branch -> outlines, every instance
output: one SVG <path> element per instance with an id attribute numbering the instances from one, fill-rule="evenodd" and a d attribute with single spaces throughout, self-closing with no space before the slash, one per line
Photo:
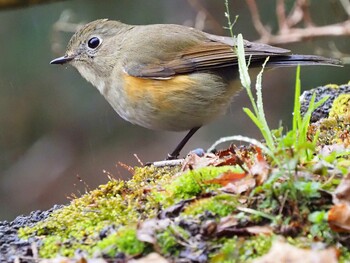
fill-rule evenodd
<path id="1" fill-rule="evenodd" d="M 278 0 L 276 6 L 276 11 L 277 19 L 280 31 L 280 33 L 284 33 L 288 31 L 289 29 L 289 28 L 286 17 L 285 10 L 285 5 L 284 0 Z"/>
<path id="2" fill-rule="evenodd" d="M 285 0 L 277 0 L 275 7 L 279 30 L 277 34 L 273 34 L 268 31 L 261 21 L 258 8 L 255 0 L 246 0 L 252 18 L 252 22 L 256 30 L 260 34 L 260 38 L 257 42 L 275 45 L 299 42 L 309 39 L 321 37 L 338 36 L 350 36 L 350 18 L 342 22 L 323 26 L 316 26 L 312 20 L 311 13 L 312 8 L 310 8 L 310 0 L 295 0 L 292 10 L 287 15 L 285 8 Z M 350 0 L 339 0 L 346 14 L 350 17 Z M 305 27 L 298 26 L 302 21 Z"/>
<path id="3" fill-rule="evenodd" d="M 257 42 L 272 44 L 284 44 L 291 43 L 300 42 L 304 40 L 318 37 L 337 36 L 350 36 L 350 19 L 343 22 L 325 26 L 318 27 L 296 28 L 291 28 L 286 34 L 270 35 L 267 39 L 265 35 L 260 38 Z"/>
<path id="4" fill-rule="evenodd" d="M 261 21 L 259 13 L 255 0 L 246 0 L 246 2 L 250 11 L 254 27 L 255 27 L 256 31 L 260 34 L 262 40 L 263 39 L 268 39 L 270 36 L 270 32 L 266 28 Z"/>
<path id="5" fill-rule="evenodd" d="M 340 0 L 340 2 L 342 5 L 345 11 L 350 18 L 350 1 L 348 0 Z"/>
<path id="6" fill-rule="evenodd" d="M 48 3 L 60 1 L 65 1 L 63 0 L 0 0 L 0 10 L 3 9 L 10 9 L 22 7 L 26 7 L 38 4 Z"/>
<path id="7" fill-rule="evenodd" d="M 223 29 L 222 25 L 218 22 L 209 10 L 198 0 L 187 0 L 187 1 L 192 8 L 197 12 L 197 16 L 196 21 L 194 27 L 198 29 L 203 30 L 204 28 L 204 22 L 205 22 L 211 26 L 215 31 L 216 32 L 222 32 L 223 34 Z M 207 21 L 202 21 L 205 20 Z"/>

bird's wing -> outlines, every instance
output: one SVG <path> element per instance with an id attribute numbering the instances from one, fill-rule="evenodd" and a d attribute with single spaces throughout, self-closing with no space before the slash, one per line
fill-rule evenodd
<path id="1" fill-rule="evenodd" d="M 156 79 L 167 78 L 180 74 L 185 74 L 202 71 L 237 65 L 237 55 L 234 49 L 235 43 L 233 38 L 217 36 L 205 33 L 205 39 L 189 47 L 172 54 L 171 58 L 166 61 L 162 60 L 153 60 L 158 62 L 156 63 L 130 63 L 124 66 L 124 71 L 131 76 L 143 78 L 152 78 Z M 281 56 L 286 55 L 290 51 L 285 49 L 274 47 L 268 45 L 244 41 L 246 59 L 250 58 L 251 63 L 260 62 L 260 66 L 268 56 Z M 176 38 L 172 40 L 176 42 Z"/>

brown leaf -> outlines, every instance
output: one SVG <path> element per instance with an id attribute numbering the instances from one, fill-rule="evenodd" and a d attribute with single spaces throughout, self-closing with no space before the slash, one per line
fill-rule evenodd
<path id="1" fill-rule="evenodd" d="M 338 186 L 335 190 L 333 196 L 333 203 L 335 204 L 339 204 L 345 202 L 348 204 L 350 204 L 350 174 L 349 174 L 345 177 L 344 177 Z"/>
<path id="2" fill-rule="evenodd" d="M 346 203 L 335 204 L 329 211 L 328 214 L 328 222 L 330 227 L 333 231 L 340 232 L 350 232 L 350 208 L 348 204 Z"/>
<path id="3" fill-rule="evenodd" d="M 154 244 L 157 242 L 156 235 L 156 231 L 158 230 L 162 230 L 169 226 L 171 222 L 169 219 L 160 219 L 160 220 L 153 218 L 155 219 L 150 219 L 143 222 L 138 226 L 137 233 L 137 237 L 140 241 L 149 243 Z"/>
<path id="4" fill-rule="evenodd" d="M 232 146 L 227 149 L 222 151 L 217 152 L 216 154 L 210 153 L 206 153 L 202 156 L 198 156 L 198 155 L 192 152 L 188 154 L 183 163 L 182 169 L 180 170 L 185 171 L 200 168 L 202 167 L 213 166 L 217 167 L 218 166 L 233 165 L 242 164 L 242 162 L 238 156 L 237 156 L 235 151 L 233 147 Z"/>
<path id="5" fill-rule="evenodd" d="M 246 227 L 247 231 L 252 234 L 257 235 L 262 234 L 267 235 L 271 235 L 273 234 L 273 230 L 270 226 L 266 225 L 267 226 L 254 226 Z"/>
<path id="6" fill-rule="evenodd" d="M 255 158 L 255 162 L 251 166 L 249 170 L 249 171 L 252 175 L 256 177 L 256 181 L 257 185 L 260 185 L 267 179 L 270 168 L 269 164 L 266 161 L 264 157 L 260 148 L 259 147 L 255 147 L 256 153 Z"/>
<path id="7" fill-rule="evenodd" d="M 169 261 L 157 253 L 151 253 L 146 256 L 136 260 L 130 260 L 127 262 L 132 263 L 167 263 L 171 262 Z"/>
<path id="8" fill-rule="evenodd" d="M 325 145 L 320 149 L 319 154 L 324 155 L 322 156 L 327 156 L 331 154 L 333 152 L 342 152 L 346 151 L 346 148 L 344 144 L 342 142 L 341 144 L 337 143 L 339 144 Z"/>
<path id="9" fill-rule="evenodd" d="M 323 250 L 317 250 L 303 249 L 295 247 L 287 243 L 279 241 L 273 242 L 273 244 L 269 252 L 265 255 L 259 258 L 254 260 L 253 263 L 279 263 L 283 262 L 294 263 L 301 263 L 299 262 L 308 263 L 334 263 L 338 262 L 337 257 L 337 250 L 334 248 L 330 248 Z"/>
<path id="10" fill-rule="evenodd" d="M 272 228 L 268 226 L 256 226 L 242 227 L 238 226 L 238 220 L 234 216 L 230 215 L 221 219 L 219 223 L 217 225 L 216 231 L 216 235 L 219 237 L 226 237 L 236 235 L 258 235 L 260 234 L 271 235 L 273 232 Z"/>
<path id="11" fill-rule="evenodd" d="M 233 216 L 230 215 L 222 218 L 221 219 L 217 226 L 217 231 L 221 231 L 227 228 L 233 227 L 238 225 L 238 220 Z"/>
<path id="12" fill-rule="evenodd" d="M 178 216 L 184 209 L 186 205 L 196 200 L 196 198 L 192 198 L 190 199 L 182 200 L 179 202 L 159 212 L 158 217 L 159 219 L 174 218 Z"/>
<path id="13" fill-rule="evenodd" d="M 205 181 L 205 183 L 214 184 L 220 184 L 221 186 L 225 186 L 230 183 L 241 179 L 245 177 L 246 175 L 246 173 L 245 172 L 239 173 L 233 172 L 230 170 L 221 174 L 221 175 L 214 179 Z"/>
<path id="14" fill-rule="evenodd" d="M 40 263 L 107 263 L 107 261 L 103 259 L 90 259 L 82 258 L 84 257 L 74 259 L 70 258 L 62 257 L 56 257 L 56 258 L 41 260 Z"/>
<path id="15" fill-rule="evenodd" d="M 219 158 L 219 157 L 214 154 L 211 153 L 207 153 L 205 154 L 201 157 L 196 154 L 192 152 L 187 155 L 188 156 L 184 159 L 183 164 L 181 170 L 182 171 L 184 171 L 196 169 L 209 166 L 214 164 Z"/>
<path id="16" fill-rule="evenodd" d="M 252 189 L 256 186 L 256 179 L 255 179 L 250 176 L 246 176 L 240 180 L 238 180 L 234 182 L 229 183 L 225 186 L 220 189 L 221 190 L 227 193 L 238 194 L 240 194 L 248 191 Z"/>

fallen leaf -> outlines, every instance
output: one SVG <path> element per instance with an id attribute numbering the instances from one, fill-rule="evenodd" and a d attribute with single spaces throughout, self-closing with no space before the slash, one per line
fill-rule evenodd
<path id="1" fill-rule="evenodd" d="M 196 198 L 192 198 L 190 199 L 182 200 L 179 202 L 163 210 L 162 209 L 158 215 L 158 218 L 162 219 L 169 218 L 174 218 L 178 216 L 184 209 L 186 205 L 196 200 Z"/>
<path id="2" fill-rule="evenodd" d="M 156 235 L 156 231 L 158 230 L 162 230 L 169 226 L 171 223 L 170 219 L 159 219 L 153 218 L 155 219 L 146 220 L 139 224 L 137 231 L 137 237 L 140 241 L 149 243 L 154 244 L 157 242 Z"/>
<path id="3" fill-rule="evenodd" d="M 136 260 L 130 260 L 127 262 L 132 263 L 167 263 L 171 262 L 169 261 L 168 260 L 157 253 L 151 253 L 146 256 L 138 259 Z"/>
<path id="4" fill-rule="evenodd" d="M 196 154 L 192 152 L 188 154 L 184 160 L 183 163 L 181 170 L 181 171 L 185 172 L 184 171 L 196 169 L 209 166 L 214 164 L 219 158 L 217 155 L 211 153 L 207 153 L 202 156 L 201 157 Z"/>
<path id="5" fill-rule="evenodd" d="M 227 149 L 222 151 L 217 152 L 216 154 L 210 153 L 205 153 L 204 155 L 200 156 L 193 152 L 190 152 L 185 159 L 182 166 L 181 171 L 185 171 L 193 169 L 196 169 L 209 166 L 216 166 L 235 165 L 239 164 L 240 165 L 243 163 L 237 155 L 233 146 L 231 146 Z"/>
<path id="6" fill-rule="evenodd" d="M 216 236 L 219 237 L 229 237 L 235 235 L 258 235 L 262 234 L 266 235 L 270 235 L 274 232 L 270 226 L 256 226 L 242 227 L 238 226 L 238 219 L 231 215 L 223 218 L 220 221 L 217 225 L 216 232 Z"/>
<path id="7" fill-rule="evenodd" d="M 319 154 L 320 154 L 326 157 L 327 156 L 334 152 L 342 152 L 346 151 L 346 148 L 343 143 L 341 144 L 337 143 L 339 144 L 325 145 L 320 149 Z"/>
<path id="8" fill-rule="evenodd" d="M 174 262 L 190 262 L 203 263 L 207 263 L 208 261 L 208 256 L 206 244 L 205 242 L 195 242 L 197 243 L 193 246 L 186 246 L 184 250 L 181 251 L 179 255 L 179 259 Z"/>
<path id="9" fill-rule="evenodd" d="M 252 234 L 257 235 L 263 234 L 266 235 L 271 235 L 273 234 L 273 230 L 270 226 L 266 225 L 267 226 L 254 226 L 246 227 L 247 231 Z"/>
<path id="10" fill-rule="evenodd" d="M 346 202 L 348 204 L 350 204 L 350 175 L 349 173 L 346 177 L 345 176 L 335 190 L 333 194 L 333 202 L 334 204 L 338 204 Z"/>
<path id="11" fill-rule="evenodd" d="M 258 185 L 262 185 L 266 180 L 268 176 L 270 168 L 269 164 L 267 162 L 262 154 L 262 152 L 260 148 L 259 147 L 255 147 L 256 152 L 255 159 L 254 163 L 250 166 L 249 171 L 256 179 L 257 186 Z"/>
<path id="12" fill-rule="evenodd" d="M 41 263 L 107 263 L 107 261 L 103 259 L 87 259 L 83 257 L 77 258 L 75 259 L 63 257 L 56 257 L 58 258 L 47 259 L 39 261 Z"/>
<path id="13" fill-rule="evenodd" d="M 223 231 L 225 229 L 236 226 L 238 225 L 238 221 L 237 218 L 231 215 L 227 216 L 222 218 L 221 219 L 217 226 L 217 231 Z"/>
<path id="14" fill-rule="evenodd" d="M 240 180 L 238 180 L 234 182 L 229 183 L 224 187 L 223 187 L 219 190 L 221 190 L 224 192 L 234 194 L 240 194 L 248 191 L 252 189 L 256 186 L 256 180 L 250 176 L 249 177 L 245 177 Z"/>
<path id="15" fill-rule="evenodd" d="M 340 232 L 350 232 L 350 208 L 348 204 L 346 203 L 335 204 L 329 211 L 328 214 L 328 222 L 330 227 L 333 231 Z"/>
<path id="16" fill-rule="evenodd" d="M 241 179 L 245 177 L 246 175 L 246 173 L 245 172 L 239 173 L 233 172 L 230 170 L 229 170 L 225 172 L 221 174 L 221 175 L 214 179 L 205 181 L 205 183 L 214 184 L 220 184 L 221 186 L 225 186 L 230 183 Z"/>
<path id="17" fill-rule="evenodd" d="M 301 263 L 299 262 L 308 263 L 334 263 L 338 262 L 337 257 L 337 250 L 334 248 L 330 248 L 322 250 L 317 250 L 303 249 L 295 247 L 287 243 L 281 241 L 277 241 L 273 243 L 273 244 L 269 252 L 265 255 L 259 258 L 252 261 L 254 263 L 279 263 L 283 262 L 294 263 Z"/>

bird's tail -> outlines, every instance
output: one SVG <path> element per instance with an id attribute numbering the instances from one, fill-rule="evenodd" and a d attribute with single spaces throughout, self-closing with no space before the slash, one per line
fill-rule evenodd
<path id="1" fill-rule="evenodd" d="M 342 66 L 342 64 L 340 60 L 318 56 L 310 55 L 287 55 L 289 56 L 284 55 L 284 56 L 271 56 L 267 64 L 267 67 L 273 66 L 276 67 L 280 66 L 282 67 L 287 66 L 308 65 L 323 65 L 338 66 Z"/>

